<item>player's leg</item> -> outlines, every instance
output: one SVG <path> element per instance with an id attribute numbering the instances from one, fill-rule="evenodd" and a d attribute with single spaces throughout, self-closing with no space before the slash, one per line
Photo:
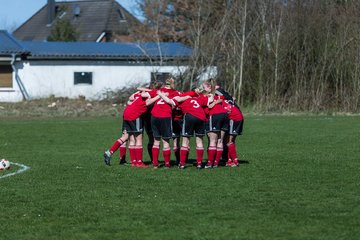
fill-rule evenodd
<path id="1" fill-rule="evenodd" d="M 137 163 L 137 167 L 145 168 L 149 167 L 143 163 L 143 144 L 142 146 L 143 140 L 143 134 L 141 133 L 139 133 L 135 135 L 135 139 L 136 153 Z"/>
<path id="2" fill-rule="evenodd" d="M 154 138 L 151 125 L 151 116 L 149 113 L 145 115 L 143 119 L 144 121 L 144 126 L 146 133 L 148 137 L 147 150 L 148 154 L 150 157 L 151 163 L 152 161 L 152 149 L 154 141 Z"/>
<path id="3" fill-rule="evenodd" d="M 211 168 L 214 162 L 216 156 L 217 146 L 217 141 L 220 134 L 220 132 L 208 132 L 209 143 L 208 152 L 208 158 L 207 163 L 205 167 L 206 168 Z"/>
<path id="4" fill-rule="evenodd" d="M 131 166 L 135 167 L 137 164 L 136 146 L 135 136 L 134 133 L 131 133 L 129 139 L 129 150 L 131 162 Z"/>
<path id="5" fill-rule="evenodd" d="M 124 142 L 124 143 L 120 145 L 119 150 L 119 164 L 124 164 L 128 163 L 126 161 L 126 148 L 127 150 L 126 142 Z M 125 129 L 124 130 L 124 125 L 122 131 L 123 133 Z"/>
<path id="6" fill-rule="evenodd" d="M 163 151 L 164 165 L 165 167 L 170 168 L 171 149 L 170 148 L 170 138 L 164 139 L 163 137 L 162 141 L 163 145 Z"/>
<path id="7" fill-rule="evenodd" d="M 127 163 L 126 160 L 126 148 L 127 150 L 126 142 L 124 142 L 121 146 L 120 144 L 119 151 L 119 159 L 120 159 L 119 163 L 121 164 L 125 164 Z"/>
<path id="8" fill-rule="evenodd" d="M 108 165 L 110 165 L 111 157 L 115 151 L 118 151 L 116 150 L 120 148 L 119 147 L 127 141 L 129 136 L 126 130 L 124 130 L 122 136 L 114 142 L 112 146 L 107 150 L 105 151 L 103 155 L 105 164 Z"/>
<path id="9" fill-rule="evenodd" d="M 173 129 L 172 128 L 172 118 L 161 118 L 159 122 L 160 132 L 160 134 L 162 139 L 163 147 L 162 152 L 163 150 L 163 155 L 165 167 L 169 168 L 170 166 L 171 150 L 170 145 L 170 141 L 172 138 Z"/>
<path id="10" fill-rule="evenodd" d="M 239 166 L 239 163 L 237 154 L 236 143 L 235 141 L 237 136 L 242 134 L 243 126 L 243 121 L 233 121 L 233 125 L 230 129 L 229 134 L 230 134 L 228 146 L 229 150 L 229 155 L 233 163 L 231 166 Z"/>
<path id="11" fill-rule="evenodd" d="M 217 143 L 216 154 L 214 163 L 213 167 L 218 167 L 219 162 L 222 156 L 223 150 L 223 141 L 225 134 L 225 132 L 223 131 L 220 132 L 220 137 L 218 138 Z"/>
<path id="12" fill-rule="evenodd" d="M 196 138 L 196 156 L 197 168 L 200 169 L 202 168 L 202 163 L 204 151 L 203 138 L 203 136 L 201 135 L 197 135 Z"/>
<path id="13" fill-rule="evenodd" d="M 189 149 L 190 137 L 184 136 L 182 138 L 182 144 L 180 152 L 180 161 L 179 168 L 183 168 L 182 169 L 186 166 L 185 165 L 187 158 Z"/>
<path id="14" fill-rule="evenodd" d="M 159 123 L 160 125 L 159 119 L 152 116 L 151 119 L 151 127 L 154 141 L 153 142 L 151 155 L 152 157 L 152 163 L 154 168 L 158 168 L 159 163 L 158 162 L 159 155 L 160 149 L 161 136 L 160 132 Z"/>
<path id="15" fill-rule="evenodd" d="M 183 121 L 181 119 L 179 120 L 173 120 L 173 152 L 175 156 L 176 160 L 176 161 L 177 166 L 180 162 L 180 150 L 181 146 L 180 142 L 180 138 L 182 126 Z"/>

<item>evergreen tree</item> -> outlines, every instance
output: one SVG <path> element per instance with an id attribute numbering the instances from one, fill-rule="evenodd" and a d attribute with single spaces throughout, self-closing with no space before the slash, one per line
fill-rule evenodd
<path id="1" fill-rule="evenodd" d="M 58 19 L 55 24 L 51 30 L 51 34 L 50 35 L 47 39 L 49 41 L 56 41 L 71 42 L 75 42 L 77 39 L 77 35 L 76 30 L 72 25 L 69 20 L 65 19 Z"/>

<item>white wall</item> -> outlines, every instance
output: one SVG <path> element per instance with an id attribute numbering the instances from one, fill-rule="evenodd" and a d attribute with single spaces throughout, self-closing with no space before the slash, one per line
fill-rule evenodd
<path id="1" fill-rule="evenodd" d="M 150 82 L 151 72 L 169 72 L 176 75 L 186 70 L 187 66 L 164 66 L 160 67 L 131 65 L 122 65 L 118 62 L 82 61 L 28 61 L 16 63 L 18 74 L 23 84 L 31 99 L 46 98 L 52 95 L 56 97 L 62 97 L 77 98 L 81 95 L 91 100 L 100 99 L 106 91 L 114 91 L 123 87 L 144 84 Z M 15 80 L 15 76 L 13 76 L 13 92 L 6 92 L 0 91 L 0 102 L 13 102 L 22 101 L 22 95 Z M 92 72 L 92 85 L 82 84 L 74 85 L 74 72 Z"/>

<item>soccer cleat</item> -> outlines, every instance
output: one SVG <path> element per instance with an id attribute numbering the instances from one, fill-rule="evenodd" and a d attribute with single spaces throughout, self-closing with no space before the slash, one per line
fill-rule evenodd
<path id="1" fill-rule="evenodd" d="M 179 165 L 179 167 L 177 168 L 181 169 L 185 169 L 185 166 L 183 165 Z"/>
<path id="2" fill-rule="evenodd" d="M 126 160 L 124 159 L 120 159 L 119 162 L 120 165 L 127 165 L 128 164 Z"/>
<path id="3" fill-rule="evenodd" d="M 106 151 L 105 151 L 103 155 L 104 157 L 104 161 L 106 165 L 110 166 L 111 154 L 108 150 Z"/>
<path id="4" fill-rule="evenodd" d="M 142 162 L 139 163 L 138 161 L 137 167 L 142 168 L 148 168 L 148 166 Z"/>
<path id="5" fill-rule="evenodd" d="M 200 164 L 195 167 L 199 170 L 202 169 L 202 165 Z"/>
<path id="6" fill-rule="evenodd" d="M 212 168 L 212 165 L 206 164 L 208 165 L 204 165 L 206 166 L 203 168 L 208 169 Z"/>
<path id="7" fill-rule="evenodd" d="M 234 161 L 232 167 L 239 167 L 239 163 L 237 159 L 235 160 Z"/>
<path id="8" fill-rule="evenodd" d="M 233 167 L 234 166 L 234 162 L 230 159 L 226 162 L 226 166 L 229 167 Z"/>
<path id="9" fill-rule="evenodd" d="M 213 167 L 214 168 L 218 168 L 218 164 L 214 164 Z"/>

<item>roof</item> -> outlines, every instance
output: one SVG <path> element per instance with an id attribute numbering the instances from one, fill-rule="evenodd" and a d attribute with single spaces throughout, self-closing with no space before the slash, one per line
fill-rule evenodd
<path id="1" fill-rule="evenodd" d="M 120 43 L 76 42 L 49 42 L 27 41 L 20 41 L 11 36 L 6 30 L 0 30 L 0 55 L 22 54 L 25 57 L 29 59 L 84 59 L 88 60 L 94 59 L 111 60 L 109 59 L 130 60 L 159 60 L 160 58 L 163 60 L 188 60 L 192 54 L 192 49 L 189 47 L 181 43 L 156 43 L 152 42 L 142 43 Z"/>
<path id="2" fill-rule="evenodd" d="M 128 36 L 132 28 L 142 23 L 137 19 L 118 3 L 114 0 L 85 0 L 83 1 L 55 1 L 55 9 L 57 9 L 56 18 L 66 19 L 69 20 L 76 29 L 78 36 L 77 41 L 96 41 L 104 32 L 124 36 Z M 49 24 L 49 12 L 51 4 L 50 5 L 46 4 L 28 20 L 12 33 L 17 38 L 26 41 L 45 41 L 51 33 L 51 29 L 54 25 L 55 21 Z"/>
<path id="3" fill-rule="evenodd" d="M 26 51 L 24 47 L 20 44 L 20 42 L 13 38 L 8 32 L 4 30 L 0 30 L 0 55 L 4 55 L 19 54 L 27 53 L 29 51 Z"/>
<path id="4" fill-rule="evenodd" d="M 184 59 L 189 59 L 192 53 L 192 49 L 180 43 L 108 43 L 86 42 L 39 42 L 25 41 L 20 43 L 31 52 L 28 58 L 31 59 L 137 59 L 135 60 L 144 59 L 144 60 L 151 59 L 159 59 L 161 56 L 163 60 Z"/>

